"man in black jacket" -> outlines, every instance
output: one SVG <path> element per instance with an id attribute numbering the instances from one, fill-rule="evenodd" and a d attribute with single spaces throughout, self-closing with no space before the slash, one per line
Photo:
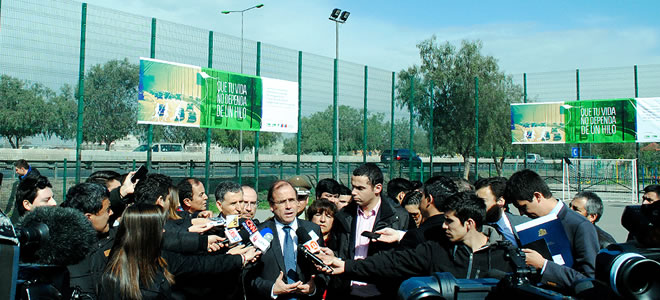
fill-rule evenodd
<path id="1" fill-rule="evenodd" d="M 600 249 L 604 249 L 611 244 L 615 244 L 616 242 L 612 236 L 595 224 L 600 220 L 600 219 L 603 214 L 603 206 L 601 198 L 596 193 L 587 191 L 582 191 L 575 195 L 569 206 L 570 208 L 586 218 L 593 224 L 597 232 Z"/>
<path id="2" fill-rule="evenodd" d="M 373 232 L 385 228 L 391 228 L 397 230 L 408 230 L 412 224 L 408 212 L 403 208 L 388 201 L 383 201 L 381 197 L 383 190 L 383 176 L 381 170 L 374 163 L 365 163 L 354 170 L 351 178 L 353 202 L 344 208 L 335 215 L 335 221 L 331 234 L 333 235 L 331 248 L 336 252 L 337 256 L 343 259 L 363 259 L 394 248 L 397 244 L 390 244 L 379 242 L 371 242 L 369 238 L 362 236 L 365 231 Z M 343 281 L 335 277 L 328 292 L 328 298 L 345 299 L 353 298 L 357 299 L 374 298 L 385 299 L 395 295 L 392 285 L 387 282 L 381 282 L 381 286 L 354 281 Z"/>
<path id="3" fill-rule="evenodd" d="M 75 265 L 68 266 L 70 274 L 70 286 L 73 288 L 78 288 L 84 297 L 82 299 L 96 299 L 98 295 L 96 286 L 100 279 L 107 261 L 107 258 L 114 241 L 116 230 L 111 230 L 108 221 L 112 213 L 110 206 L 109 193 L 106 187 L 99 184 L 93 183 L 81 183 L 70 188 L 67 193 L 66 200 L 60 205 L 63 207 L 69 207 L 81 211 L 87 218 L 97 232 L 98 239 L 93 248 L 83 261 Z"/>
<path id="4" fill-rule="evenodd" d="M 429 240 L 412 249 L 401 249 L 384 253 L 361 260 L 342 260 L 331 256 L 321 255 L 322 259 L 334 268 L 333 274 L 342 274 L 346 277 L 375 282 L 385 279 L 395 279 L 402 280 L 412 276 L 426 276 L 436 272 L 449 272 L 457 278 L 478 278 L 489 277 L 489 271 L 496 270 L 503 272 L 510 272 L 514 270 L 514 266 L 507 257 L 509 244 L 501 244 L 497 242 L 502 238 L 493 228 L 483 225 L 485 214 L 485 203 L 472 192 L 462 192 L 453 195 L 446 199 L 442 208 L 445 218 L 443 226 L 449 243 L 442 243 L 435 240 Z M 333 253 L 326 250 L 326 254 Z"/>

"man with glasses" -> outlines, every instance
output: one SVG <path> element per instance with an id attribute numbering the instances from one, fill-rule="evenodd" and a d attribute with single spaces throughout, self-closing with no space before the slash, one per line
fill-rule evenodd
<path id="1" fill-rule="evenodd" d="M 246 290 L 248 299 L 276 299 L 305 298 L 319 294 L 326 287 L 325 276 L 314 276 L 316 269 L 312 263 L 301 255 L 297 255 L 302 251 L 297 251 L 306 241 L 299 240 L 296 232 L 301 229 L 305 232 L 313 232 L 316 237 L 321 237 L 322 233 L 319 226 L 311 222 L 296 218 L 299 204 L 296 191 L 292 185 L 286 181 L 280 180 L 273 183 L 268 192 L 268 201 L 274 216 L 260 225 L 259 228 L 270 228 L 274 236 L 270 249 L 263 254 L 261 258 L 250 270 L 246 276 Z M 323 246 L 323 240 L 319 238 L 318 243 Z"/>
<path id="2" fill-rule="evenodd" d="M 297 216 L 300 216 L 305 210 L 308 204 L 309 197 L 312 186 L 306 179 L 301 176 L 296 176 L 289 179 L 288 182 L 292 185 L 296 192 L 297 196 L 298 203 L 298 207 Z"/>

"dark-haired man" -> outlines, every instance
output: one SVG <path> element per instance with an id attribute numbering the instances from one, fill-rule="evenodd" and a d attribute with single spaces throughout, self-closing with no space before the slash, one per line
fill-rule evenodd
<path id="1" fill-rule="evenodd" d="M 583 191 L 576 194 L 570 204 L 570 208 L 586 218 L 593 224 L 597 232 L 600 249 L 605 249 L 608 245 L 616 243 L 615 239 L 608 233 L 596 225 L 596 224 L 600 219 L 603 214 L 603 204 L 601 199 L 595 192 Z"/>
<path id="2" fill-rule="evenodd" d="M 60 205 L 63 207 L 69 207 L 77 210 L 83 213 L 91 223 L 92 227 L 96 230 L 98 239 L 93 248 L 83 261 L 77 264 L 68 267 L 70 274 L 70 286 L 79 288 L 82 293 L 85 297 L 94 299 L 98 297 L 96 286 L 100 279 L 104 269 L 107 258 L 112 247 L 116 230 L 110 230 L 109 218 L 113 213 L 110 207 L 109 193 L 106 187 L 95 183 L 81 183 L 70 188 L 67 193 L 66 200 Z"/>
<path id="3" fill-rule="evenodd" d="M 383 190 L 383 176 L 379 167 L 373 163 L 367 163 L 360 166 L 353 171 L 351 179 L 353 201 L 336 214 L 333 228 L 330 248 L 336 251 L 338 256 L 344 259 L 362 259 L 394 248 L 397 245 L 380 242 L 371 242 L 369 238 L 363 236 L 362 233 L 366 231 L 372 232 L 387 228 L 391 228 L 395 230 L 407 230 L 414 227 L 414 223 L 410 219 L 408 212 L 400 206 L 388 201 L 383 201 L 381 197 Z M 336 288 L 328 291 L 328 297 L 346 298 L 393 297 L 395 287 L 387 282 L 382 282 L 379 286 L 356 281 L 343 281 L 334 277 Z"/>
<path id="4" fill-rule="evenodd" d="M 483 199 L 486 205 L 486 222 L 495 228 L 507 240 L 517 247 L 519 246 L 519 238 L 514 227 L 530 220 L 528 217 L 514 215 L 504 210 L 507 204 L 503 196 L 506 186 L 506 179 L 503 177 L 492 177 L 490 178 L 482 178 L 475 183 L 476 195 Z"/>
<path id="5" fill-rule="evenodd" d="M 15 172 L 18 176 L 19 180 L 22 180 L 29 177 L 33 177 L 35 178 L 40 176 L 40 172 L 35 168 L 29 165 L 29 163 L 24 159 L 20 159 L 14 163 L 15 168 Z"/>
<path id="6" fill-rule="evenodd" d="M 195 178 L 184 178 L 179 182 L 177 186 L 179 194 L 180 204 L 183 211 L 184 212 L 182 217 L 211 217 L 211 212 L 206 210 L 208 197 L 204 186 L 202 182 Z"/>
<path id="7" fill-rule="evenodd" d="M 338 211 L 347 206 L 352 200 L 352 190 L 344 185 L 340 185 L 339 190 L 339 196 L 336 205 Z"/>
<path id="8" fill-rule="evenodd" d="M 642 204 L 650 204 L 659 200 L 660 200 L 660 185 L 654 184 L 655 185 L 650 185 L 645 187 L 643 191 L 644 191 L 644 195 L 642 196 L 642 200 L 643 200 Z"/>
<path id="9" fill-rule="evenodd" d="M 449 197 L 443 202 L 442 209 L 445 219 L 443 226 L 448 243 L 442 243 L 435 240 L 428 240 L 411 249 L 402 249 L 387 252 L 361 260 L 342 260 L 332 257 L 330 252 L 325 250 L 321 258 L 335 269 L 333 274 L 343 274 L 347 277 L 375 282 L 390 279 L 402 280 L 412 276 L 426 276 L 436 272 L 449 272 L 457 278 L 477 278 L 488 277 L 490 271 L 495 270 L 503 272 L 509 272 L 513 270 L 513 266 L 507 256 L 509 248 L 498 246 L 499 235 L 493 228 L 483 225 L 485 214 L 485 203 L 472 192 L 460 192 Z"/>
<path id="10" fill-rule="evenodd" d="M 596 255 L 599 250 L 598 240 L 595 228 L 590 222 L 553 197 L 551 191 L 540 175 L 531 170 L 525 169 L 515 173 L 508 179 L 505 190 L 504 198 L 513 203 L 521 213 L 525 214 L 531 218 L 536 218 L 552 214 L 556 215 L 563 227 L 570 243 L 573 259 L 572 268 L 544 258 L 536 251 L 529 249 L 522 249 L 526 254 L 526 260 L 527 264 L 536 268 L 541 274 L 540 282 L 550 287 L 555 287 L 562 291 L 567 291 L 577 280 L 589 277 L 594 277 Z"/>
<path id="11" fill-rule="evenodd" d="M 216 205 L 220 212 L 219 216 L 226 219 L 230 215 L 239 215 L 240 211 L 239 203 L 243 201 L 243 191 L 240 185 L 232 181 L 221 181 L 217 186 L 215 192 L 216 201 Z"/>
<path id="12" fill-rule="evenodd" d="M 453 180 L 444 176 L 435 176 L 428 179 L 424 184 L 419 209 L 422 216 L 422 222 L 419 228 L 408 230 L 400 241 L 400 247 L 405 248 L 414 248 L 421 243 L 427 240 L 432 239 L 443 242 L 447 242 L 444 230 L 442 227 L 446 218 L 440 209 L 443 205 L 445 200 L 450 196 L 458 192 L 458 189 Z"/>
<path id="13" fill-rule="evenodd" d="M 15 197 L 15 204 L 19 217 L 24 216 L 26 212 L 30 211 L 36 207 L 41 206 L 56 206 L 57 204 L 53 197 L 52 186 L 47 177 L 41 175 L 34 177 L 27 177 L 20 181 L 18 185 Z"/>
<path id="14" fill-rule="evenodd" d="M 340 184 L 335 180 L 331 178 L 325 178 L 320 180 L 317 184 L 315 188 L 315 199 L 325 198 L 336 204 L 338 200 L 339 194 L 339 188 Z"/>
<path id="15" fill-rule="evenodd" d="M 412 191 L 412 185 L 410 181 L 404 178 L 395 178 L 390 180 L 387 184 L 387 197 L 395 202 L 400 205 L 407 192 Z"/>

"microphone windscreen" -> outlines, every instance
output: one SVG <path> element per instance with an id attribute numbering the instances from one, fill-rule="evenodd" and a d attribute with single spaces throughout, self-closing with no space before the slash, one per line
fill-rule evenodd
<path id="1" fill-rule="evenodd" d="M 94 245 L 97 239 L 97 233 L 83 213 L 73 208 L 53 207 L 36 207 L 35 209 L 26 214 L 22 224 L 22 228 L 30 228 L 38 226 L 39 222 L 45 224 L 49 230 L 49 239 L 43 241 L 38 245 L 33 257 L 34 261 L 25 261 L 23 262 L 52 265 L 69 265 L 76 264 L 85 258 Z"/>
<path id="2" fill-rule="evenodd" d="M 260 232 L 264 238 L 265 239 L 269 241 L 267 242 L 273 242 L 271 241 L 275 238 L 274 237 L 272 230 L 269 228 L 263 228 Z"/>

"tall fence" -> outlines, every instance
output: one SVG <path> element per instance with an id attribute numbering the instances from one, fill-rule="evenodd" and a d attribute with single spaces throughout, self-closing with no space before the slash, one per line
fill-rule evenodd
<path id="1" fill-rule="evenodd" d="M 247 155 L 229 163 L 212 158 L 239 147 L 240 141 L 230 141 L 220 147 L 212 146 L 207 142 L 199 148 L 205 155 L 179 161 L 179 169 L 190 168 L 193 175 L 205 178 L 207 185 L 212 177 L 219 176 L 218 167 L 231 169 L 220 173 L 263 188 L 259 181 L 265 174 L 280 177 L 292 174 L 313 174 L 315 178 L 332 176 L 349 185 L 351 168 L 364 161 L 380 162 L 382 151 L 401 148 L 416 150 L 422 157 L 421 163 L 413 160 L 402 162 L 390 160 L 381 164 L 388 177 L 400 176 L 422 180 L 431 175 L 446 171 L 445 165 L 429 153 L 443 141 L 435 141 L 415 122 L 419 113 L 400 106 L 395 102 L 395 73 L 391 71 L 239 38 L 224 32 L 208 30 L 67 0 L 0 0 L 0 74 L 44 85 L 55 91 L 65 85 L 85 87 L 83 82 L 91 67 L 117 59 L 126 59 L 137 65 L 140 57 L 149 57 L 169 61 L 298 82 L 300 94 L 300 117 L 320 121 L 311 125 L 322 138 L 300 134 L 309 128 L 299 129 L 299 134 L 283 134 L 269 145 L 259 147 L 259 133 L 253 136 L 255 147 L 246 151 Z M 546 102 L 587 99 L 660 96 L 660 65 L 641 65 L 637 66 L 556 72 L 516 74 L 512 76 L 525 92 L 525 102 Z M 83 148 L 92 146 L 78 143 L 75 155 L 64 161 L 66 176 L 84 177 L 97 160 L 83 156 Z M 642 162 L 640 183 L 655 179 L 657 168 L 656 162 Z M 479 176 L 493 175 L 494 167 L 483 159 L 473 166 Z M 167 163 L 155 157 L 148 151 L 135 161 L 156 167 Z M 305 141 L 330 145 L 331 152 L 312 150 Z M 523 162 L 504 165 L 505 174 L 529 166 Z M 151 129 L 144 125 L 148 143 L 178 141 L 152 141 Z M 424 147 L 416 146 L 413 142 L 418 135 L 427 141 Z M 568 155 L 567 147 L 554 146 L 560 154 Z M 62 165 L 44 157 L 43 163 L 47 165 Z M 292 155 L 282 159 L 271 158 L 284 153 Z M 7 164 L 2 172 L 11 173 L 11 166 Z M 119 171 L 134 163 L 131 158 Z M 207 130 L 207 141 L 213 132 Z M 79 141 L 82 129 L 78 125 Z M 377 139 L 368 138 L 381 133 Z M 374 127 L 385 132 L 374 132 Z M 461 172 L 452 168 L 449 172 Z"/>

